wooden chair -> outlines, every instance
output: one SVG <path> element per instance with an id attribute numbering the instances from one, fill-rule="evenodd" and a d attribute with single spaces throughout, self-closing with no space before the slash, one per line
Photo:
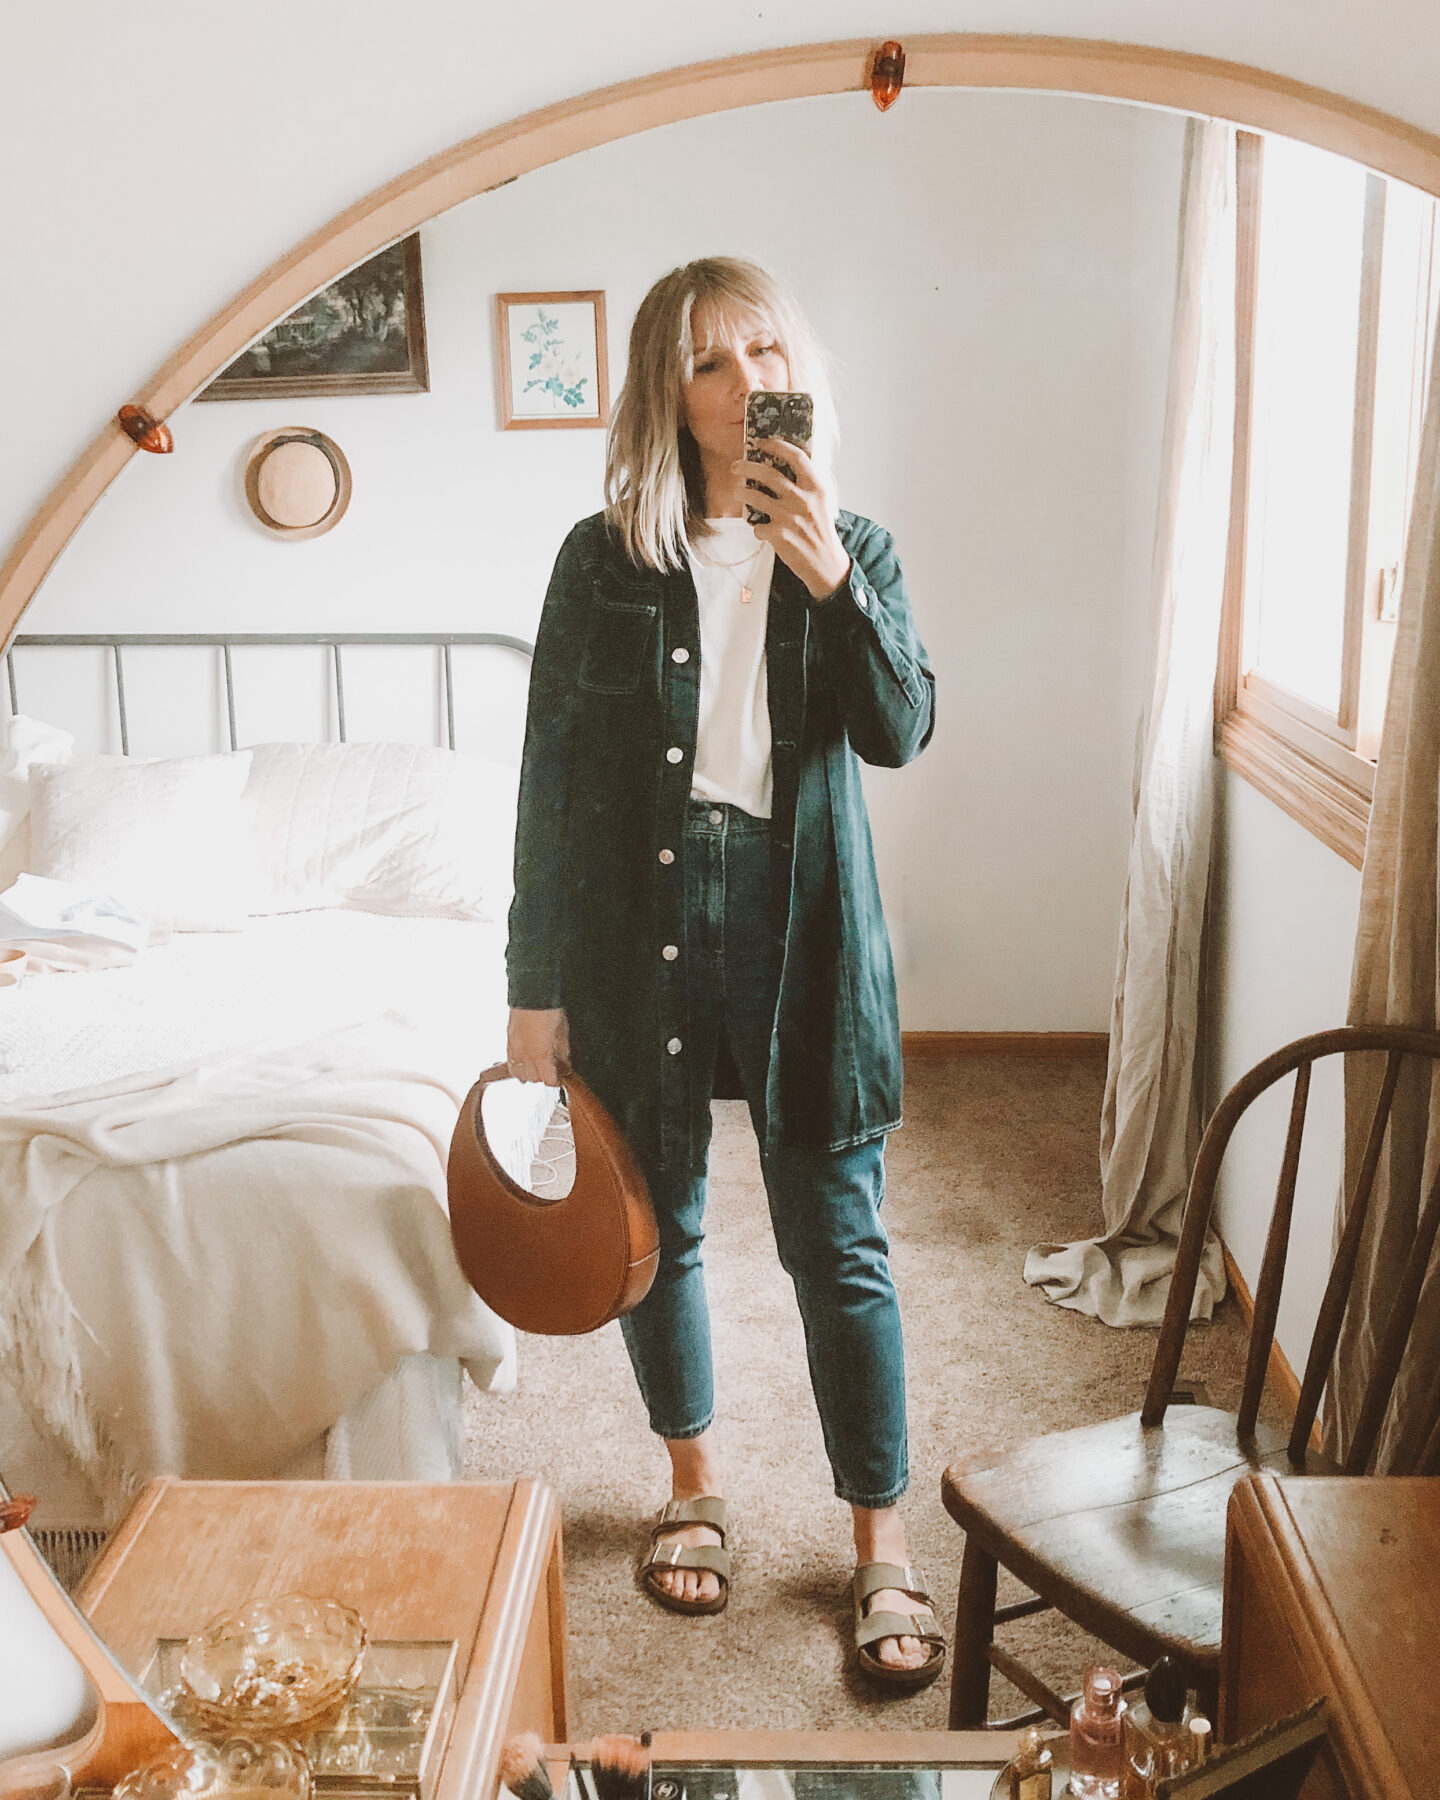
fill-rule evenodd
<path id="1" fill-rule="evenodd" d="M 950 1729 L 985 1726 L 992 1665 L 1040 1708 L 1007 1726 L 1049 1718 L 1066 1723 L 1069 1703 L 993 1641 L 996 1624 L 1054 1607 L 1125 1657 L 1147 1666 L 1164 1653 L 1177 1658 L 1213 1709 L 1220 1647 L 1226 1509 L 1231 1489 L 1249 1471 L 1264 1469 L 1284 1474 L 1363 1473 L 1369 1462 L 1402 1359 L 1440 1222 L 1440 1175 L 1429 1189 L 1343 1468 L 1310 1446 L 1312 1430 L 1348 1304 L 1360 1241 L 1402 1063 L 1407 1055 L 1440 1061 L 1440 1034 L 1394 1027 L 1336 1029 L 1300 1039 L 1258 1064 L 1226 1094 L 1204 1134 L 1190 1183 L 1175 1267 L 1143 1408 L 1125 1417 L 1033 1439 L 1007 1455 L 950 1466 L 941 1481 L 944 1505 L 966 1534 L 952 1662 Z M 1289 1437 L 1257 1422 L 1281 1290 L 1312 1065 L 1319 1057 L 1380 1050 L 1388 1055 L 1362 1165 L 1319 1314 Z M 1293 1071 L 1295 1087 L 1276 1197 L 1257 1289 L 1239 1414 L 1199 1405 L 1171 1405 L 1219 1167 L 1237 1122 L 1255 1098 Z M 1003 1566 L 1033 1590 L 1034 1598 L 996 1609 L 997 1566 Z M 1394 1473 L 1440 1473 L 1439 1420 L 1414 1466 Z"/>

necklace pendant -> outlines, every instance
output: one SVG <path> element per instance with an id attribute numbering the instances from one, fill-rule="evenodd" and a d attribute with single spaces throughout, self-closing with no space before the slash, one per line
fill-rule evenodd
<path id="1" fill-rule="evenodd" d="M 753 599 L 753 594 L 750 586 L 742 584 L 741 599 L 742 604 L 750 604 Z"/>

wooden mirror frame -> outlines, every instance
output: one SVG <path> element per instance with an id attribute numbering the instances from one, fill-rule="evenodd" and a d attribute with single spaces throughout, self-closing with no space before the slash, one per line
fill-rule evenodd
<path id="1" fill-rule="evenodd" d="M 739 55 L 683 67 L 596 90 L 506 122 L 429 159 L 363 198 L 268 269 L 179 349 L 133 400 L 161 423 L 277 321 L 340 275 L 454 206 L 538 167 L 628 135 L 685 119 L 785 99 L 868 90 L 875 40 L 854 39 Z M 1334 152 L 1440 196 L 1440 138 L 1369 106 L 1255 67 L 1173 51 L 1097 40 L 1039 36 L 950 33 L 907 38 L 905 86 L 1034 91 L 1101 97 L 1218 117 L 1248 128 L 1280 132 Z M 7 642 L 57 557 L 138 447 L 112 418 L 54 488 L 27 524 L 0 573 L 0 642 Z"/>
<path id="2" fill-rule="evenodd" d="M 0 1531 L 0 1556 L 10 1563 L 47 1624 L 89 1677 L 96 1694 L 96 1716 L 93 1724 L 77 1741 L 5 1761 L 0 1777 L 21 1789 L 26 1771 L 60 1763 L 68 1770 L 72 1787 L 113 1787 L 138 1765 L 175 1747 L 180 1740 L 152 1699 L 121 1666 L 62 1587 L 25 1529 Z M 8 1497 L 0 1483 L 0 1500 Z"/>

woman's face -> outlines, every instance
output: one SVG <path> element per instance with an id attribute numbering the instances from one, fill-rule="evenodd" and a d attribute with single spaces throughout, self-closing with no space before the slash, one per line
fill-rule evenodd
<path id="1" fill-rule="evenodd" d="M 787 391 L 791 381 L 787 361 L 771 324 L 763 318 L 715 309 L 697 313 L 692 322 L 695 350 L 692 372 L 682 383 L 682 422 L 689 428 L 706 463 L 728 464 L 743 455 L 746 396 L 752 391 Z"/>

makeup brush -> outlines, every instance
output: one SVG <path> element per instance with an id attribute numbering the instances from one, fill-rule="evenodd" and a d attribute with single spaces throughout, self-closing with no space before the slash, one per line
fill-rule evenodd
<path id="1" fill-rule="evenodd" d="M 634 1737 L 618 1733 L 595 1739 L 590 1748 L 590 1767 L 597 1800 L 643 1800 L 651 1761 L 650 1750 Z"/>
<path id="2" fill-rule="evenodd" d="M 554 1792 L 544 1758 L 542 1741 L 537 1734 L 531 1732 L 518 1735 L 507 1740 L 502 1749 L 499 1761 L 500 1782 L 519 1800 L 554 1800 Z"/>

